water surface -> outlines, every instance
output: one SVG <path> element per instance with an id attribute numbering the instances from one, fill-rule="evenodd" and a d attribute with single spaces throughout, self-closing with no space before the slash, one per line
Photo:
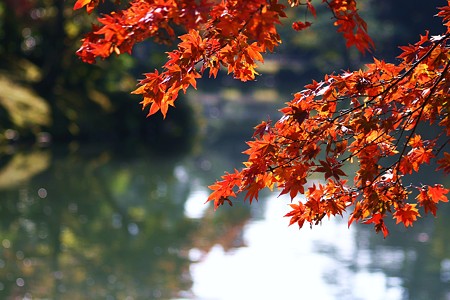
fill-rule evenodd
<path id="1" fill-rule="evenodd" d="M 208 192 L 207 186 L 225 171 L 240 165 L 243 137 L 230 138 L 223 135 L 220 144 L 206 139 L 191 153 L 180 155 L 151 154 L 142 144 L 126 151 L 116 151 L 110 146 L 95 146 L 36 148 L 3 155 L 0 166 L 0 299 L 270 299 L 450 299 L 450 262 L 449 205 L 441 205 L 436 219 L 429 215 L 409 229 L 389 224 L 391 233 L 387 240 L 375 233 L 370 225 L 347 226 L 346 218 L 324 221 L 322 225 L 299 230 L 294 226 L 288 227 L 288 219 L 281 217 L 289 211 L 289 200 L 270 193 L 264 194 L 259 202 L 251 206 L 237 202 L 232 208 L 224 207 L 215 212 L 210 205 L 204 205 Z"/>

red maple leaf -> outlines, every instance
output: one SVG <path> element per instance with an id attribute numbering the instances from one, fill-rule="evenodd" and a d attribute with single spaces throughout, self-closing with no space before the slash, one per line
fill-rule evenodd
<path id="1" fill-rule="evenodd" d="M 295 22 L 292 24 L 292 28 L 296 31 L 300 31 L 305 29 L 311 26 L 313 24 L 310 22 L 302 22 L 298 21 L 300 22 Z"/>
<path id="2" fill-rule="evenodd" d="M 376 213 L 369 219 L 362 223 L 365 224 L 370 224 L 372 223 L 376 225 L 374 226 L 377 233 L 381 231 L 382 231 L 384 238 L 390 233 L 385 225 L 383 218 L 385 216 L 379 213 Z"/>
<path id="3" fill-rule="evenodd" d="M 446 174 L 450 173 L 450 153 L 446 152 L 444 154 L 444 158 L 438 160 L 437 162 L 439 166 L 436 170 L 438 170 L 442 169 Z"/>

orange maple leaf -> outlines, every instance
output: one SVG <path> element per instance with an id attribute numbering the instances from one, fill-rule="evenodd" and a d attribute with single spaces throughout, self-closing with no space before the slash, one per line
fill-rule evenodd
<path id="1" fill-rule="evenodd" d="M 298 202 L 298 206 L 297 204 L 289 204 L 292 209 L 292 211 L 291 211 L 284 216 L 287 217 L 291 217 L 290 221 L 289 226 L 295 223 L 297 223 L 300 229 L 301 228 L 302 228 L 304 224 L 305 220 L 305 215 L 306 209 L 305 205 L 301 202 Z"/>
<path id="2" fill-rule="evenodd" d="M 433 202 L 437 203 L 440 201 L 444 202 L 448 202 L 448 198 L 444 195 L 450 191 L 447 189 L 443 188 L 443 186 L 439 184 L 437 184 L 433 187 L 429 186 L 428 189 L 428 194 Z"/>
<path id="3" fill-rule="evenodd" d="M 248 186 L 246 190 L 247 192 L 244 198 L 244 201 L 248 199 L 249 199 L 250 204 L 251 204 L 253 200 L 259 201 L 258 200 L 259 191 L 265 186 L 262 186 L 259 184 L 255 182 L 255 183 Z"/>
<path id="4" fill-rule="evenodd" d="M 402 207 L 397 209 L 397 210 L 393 215 L 393 216 L 396 220 L 396 224 L 400 223 L 401 222 L 403 223 L 405 227 L 412 226 L 414 221 L 416 221 L 418 216 L 419 217 L 421 216 L 420 215 L 416 207 L 416 204 L 411 204 L 407 203 Z"/>
<path id="5" fill-rule="evenodd" d="M 91 2 L 91 0 L 77 0 L 77 1 L 74 5 L 73 9 L 76 10 L 77 10 L 82 8 Z"/>
<path id="6" fill-rule="evenodd" d="M 420 187 L 419 193 L 416 198 L 419 204 L 419 205 L 424 207 L 425 213 L 431 212 L 435 217 L 436 215 L 437 207 L 435 203 L 431 200 L 428 194 L 426 189 L 422 187 L 421 189 Z"/>
<path id="7" fill-rule="evenodd" d="M 86 11 L 90 14 L 98 4 L 99 0 L 77 0 L 77 1 L 74 5 L 73 10 L 77 10 L 83 8 L 85 5 L 86 7 Z"/>

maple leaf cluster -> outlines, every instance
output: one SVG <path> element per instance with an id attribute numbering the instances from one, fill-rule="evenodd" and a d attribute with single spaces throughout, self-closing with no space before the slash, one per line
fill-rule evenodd
<path id="1" fill-rule="evenodd" d="M 86 62 L 93 63 L 97 57 L 105 58 L 114 53 L 119 54 L 125 52 L 130 53 L 134 44 L 151 37 L 160 42 L 166 42 L 175 38 L 175 26 L 181 27 L 187 32 L 180 39 L 176 49 L 168 53 L 168 61 L 164 64 L 162 73 L 156 70 L 152 73 L 145 74 L 145 79 L 140 81 L 140 86 L 133 93 L 143 95 L 142 105 L 149 108 L 149 116 L 159 111 L 165 116 L 169 107 L 173 105 L 180 91 L 185 92 L 189 86 L 196 88 L 196 81 L 209 68 L 209 76 L 215 77 L 221 67 L 225 67 L 234 77 L 243 81 L 255 79 L 257 62 L 263 62 L 262 52 L 273 50 L 281 41 L 274 25 L 280 24 L 280 17 L 284 17 L 283 6 L 274 1 L 259 0 L 249 1 L 224 1 L 220 3 L 205 0 L 199 1 L 190 0 L 178 1 L 157 0 L 151 1 L 138 0 L 130 2 L 130 8 L 97 18 L 101 26 L 95 26 L 93 31 L 84 38 L 78 54 Z"/>
<path id="2" fill-rule="evenodd" d="M 210 187 L 213 191 L 209 198 L 217 206 L 224 203 L 221 198 L 230 199 L 236 192 L 245 193 L 250 202 L 258 197 L 258 192 L 263 188 L 277 186 L 281 189 L 280 195 L 288 193 L 293 200 L 299 193 L 305 195 L 306 203 L 291 204 L 292 210 L 286 216 L 291 218 L 291 224 L 297 223 L 301 228 L 305 222 L 318 225 L 324 217 L 340 215 L 350 206 L 354 207 L 349 219 L 349 225 L 356 220 L 375 224 L 376 231 L 382 231 L 386 237 L 388 231 L 383 220 L 388 212 L 398 221 L 409 227 L 419 217 L 418 206 L 436 215 L 437 202 L 449 202 L 445 195 L 450 191 L 441 185 L 427 186 L 411 186 L 403 183 L 403 177 L 418 171 L 423 164 L 428 164 L 439 156 L 444 156 L 437 161 L 438 167 L 448 174 L 450 166 L 449 153 L 443 151 L 449 140 L 450 127 L 449 118 L 450 61 L 449 44 L 450 34 L 436 37 L 422 36 L 418 43 L 402 48 L 403 52 L 399 57 L 403 61 L 397 65 L 385 63 L 376 59 L 363 70 L 335 75 L 327 75 L 322 82 L 314 82 L 298 93 L 281 110 L 283 117 L 270 127 L 267 121 L 256 127 L 254 141 L 247 142 L 249 147 L 244 153 L 249 155 L 244 169 L 235 172 L 231 180 L 229 175 Z M 350 185 L 344 170 L 345 164 L 358 163 L 358 169 Z M 436 135 L 425 139 L 417 133 L 419 124 L 429 126 Z M 313 173 L 322 175 L 324 183 L 314 184 L 305 191 L 308 179 Z M 417 203 L 411 204 L 407 202 L 413 191 L 418 192 Z"/>
<path id="3" fill-rule="evenodd" d="M 176 49 L 168 53 L 168 61 L 164 64 L 162 73 L 157 70 L 146 74 L 139 87 L 132 93 L 142 95 L 143 108 L 149 107 L 148 116 L 160 111 L 165 118 L 169 107 L 174 105 L 180 91 L 185 92 L 191 86 L 196 88 L 196 81 L 209 68 L 209 76 L 215 77 L 222 66 L 237 79 L 242 81 L 255 80 L 257 62 L 263 62 L 262 53 L 272 50 L 282 42 L 275 26 L 281 23 L 280 18 L 286 17 L 285 7 L 276 0 L 227 1 L 193 0 L 176 1 L 172 0 L 135 0 L 130 2 L 128 8 L 98 17 L 99 25 L 93 25 L 93 30 L 85 36 L 77 53 L 85 62 L 94 63 L 98 57 L 105 58 L 112 54 L 131 53 L 133 46 L 137 43 L 150 38 L 158 42 L 168 42 L 175 39 L 175 27 L 184 29 L 186 34 L 179 36 L 180 41 Z M 346 39 L 349 46 L 354 45 L 364 52 L 373 43 L 367 33 L 365 24 L 358 14 L 355 1 L 324 1 L 336 16 L 335 24 Z M 99 0 L 79 0 L 74 4 L 74 9 L 86 8 L 89 14 L 99 4 Z M 290 6 L 306 5 L 307 9 L 315 17 L 316 11 L 310 0 L 304 1 L 289 1 Z M 295 30 L 302 30 L 312 25 L 312 22 L 295 22 L 293 26 Z"/>
<path id="4" fill-rule="evenodd" d="M 226 203 L 232 205 L 232 199 L 241 193 L 251 204 L 264 188 L 276 188 L 293 199 L 301 195 L 303 200 L 291 205 L 291 211 L 285 215 L 290 218 L 290 224 L 318 224 L 326 217 L 341 215 L 351 209 L 348 225 L 357 222 L 374 225 L 376 231 L 389 235 L 384 219 L 389 213 L 398 222 L 411 227 L 420 215 L 419 208 L 436 215 L 438 202 L 448 202 L 448 189 L 439 184 L 415 186 L 404 181 L 406 176 L 420 171 L 423 165 L 436 161 L 439 170 L 448 175 L 450 168 L 450 154 L 444 150 L 450 136 L 450 71 L 450 0 L 448 5 L 440 8 L 438 15 L 448 30 L 440 36 L 423 35 L 417 43 L 402 47 L 397 65 L 375 59 L 361 70 L 334 75 L 326 75 L 323 81 L 309 84 L 281 109 L 282 116 L 277 122 L 265 121 L 258 125 L 245 153 L 248 157 L 243 169 L 228 173 L 209 187 L 212 191 L 207 201 L 213 201 L 215 209 Z M 159 42 L 175 40 L 175 27 L 185 29 L 174 50 L 168 53 L 168 59 L 160 71 L 145 74 L 134 94 L 142 95 L 143 108 L 149 107 L 149 116 L 160 111 L 165 116 L 181 91 L 185 92 L 191 86 L 195 88 L 197 80 L 207 71 L 214 78 L 222 67 L 237 79 L 244 81 L 256 79 L 258 62 L 263 62 L 263 53 L 272 51 L 281 41 L 276 27 L 286 15 L 286 7 L 275 0 L 232 1 L 186 0 L 181 1 L 161 0 L 130 0 L 128 8 L 99 17 L 98 22 L 83 40 L 78 54 L 85 62 L 94 63 L 97 57 L 105 58 L 112 54 L 130 53 L 135 43 L 151 38 Z M 345 39 L 348 47 L 354 46 L 363 53 L 374 46 L 367 32 L 367 25 L 358 13 L 356 0 L 322 0 L 334 15 L 334 24 Z M 315 19 L 316 11 L 311 0 L 287 0 L 290 7 L 303 6 Z M 100 0 L 77 0 L 74 9 L 85 7 L 90 13 Z M 314 24 L 308 21 L 297 21 L 292 24 L 293 30 L 303 30 Z M 349 164 L 358 166 L 352 179 L 344 171 Z M 418 126 L 429 127 L 434 135 L 423 137 Z M 312 174 L 322 180 L 309 183 Z"/>

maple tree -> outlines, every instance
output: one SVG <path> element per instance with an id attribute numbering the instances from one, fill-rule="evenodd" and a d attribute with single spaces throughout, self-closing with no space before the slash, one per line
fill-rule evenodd
<path id="1" fill-rule="evenodd" d="M 420 215 L 419 208 L 436 216 L 438 202 L 448 202 L 448 189 L 441 184 L 417 185 L 405 182 L 405 176 L 419 172 L 423 165 L 436 162 L 437 168 L 446 174 L 450 173 L 450 153 L 445 151 L 449 141 L 450 127 L 450 71 L 450 0 L 447 5 L 439 8 L 437 15 L 442 18 L 446 30 L 442 35 L 430 36 L 427 31 L 416 43 L 401 47 L 398 63 L 394 64 L 375 59 L 360 70 L 327 75 L 320 82 L 314 81 L 299 92 L 280 111 L 283 115 L 278 121 L 267 120 L 258 125 L 245 153 L 249 156 L 242 169 L 223 175 L 221 179 L 210 186 L 212 192 L 207 201 L 213 201 L 215 209 L 242 194 L 251 203 L 258 198 L 259 193 L 263 188 L 280 189 L 280 195 L 287 194 L 292 200 L 301 194 L 303 200 L 291 204 L 290 224 L 319 224 L 324 218 L 343 214 L 350 209 L 349 226 L 355 221 L 374 225 L 376 231 L 388 235 L 385 219 L 389 214 L 398 222 L 411 227 Z M 317 16 L 316 7 L 321 3 L 329 8 L 334 16 L 333 23 L 346 41 L 347 48 L 354 46 L 361 52 L 372 51 L 374 44 L 368 33 L 366 23 L 359 14 L 356 0 L 323 0 L 313 4 L 312 0 L 288 0 L 284 4 L 276 0 L 233 1 L 191 0 L 131 0 L 128 7 L 98 17 L 98 23 L 85 37 L 77 53 L 83 61 L 94 64 L 97 58 L 103 59 L 113 54 L 130 53 L 136 43 L 152 38 L 160 44 L 176 40 L 175 30 L 184 30 L 175 49 L 168 53 L 168 59 L 160 71 L 149 72 L 132 93 L 142 95 L 142 108 L 149 108 L 149 116 L 158 112 L 165 116 L 181 91 L 185 91 L 207 73 L 214 78 L 222 67 L 236 79 L 243 81 L 254 80 L 257 73 L 258 62 L 264 62 L 263 53 L 271 52 L 282 42 L 276 27 L 285 18 L 288 7 L 303 7 L 312 20 Z M 77 0 L 73 9 L 85 8 L 90 14 L 101 0 Z M 314 25 L 310 21 L 303 20 L 292 23 L 292 28 L 298 32 Z M 344 171 L 347 165 L 357 165 L 355 176 L 351 179 Z M 432 136 L 420 134 L 419 125 L 432 128 Z M 319 179 L 310 184 L 312 174 Z"/>

